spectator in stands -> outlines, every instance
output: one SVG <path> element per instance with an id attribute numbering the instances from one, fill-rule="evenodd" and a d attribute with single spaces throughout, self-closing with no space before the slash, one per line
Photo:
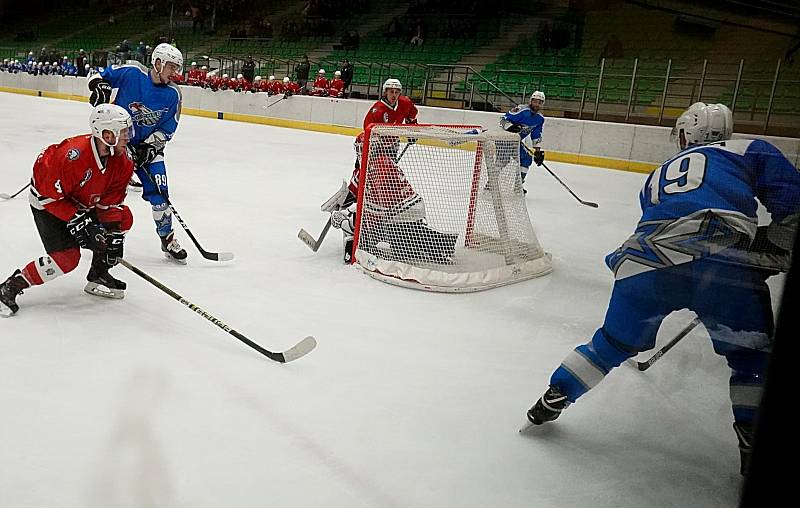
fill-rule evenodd
<path id="1" fill-rule="evenodd" d="M 255 63 L 252 56 L 248 56 L 242 66 L 242 73 L 244 77 L 248 82 L 252 82 L 254 78 L 255 74 Z"/>
<path id="2" fill-rule="evenodd" d="M 410 45 L 419 45 L 423 44 L 424 40 L 427 36 L 427 29 L 424 22 L 421 18 L 417 18 L 413 36 L 410 41 Z"/>
<path id="3" fill-rule="evenodd" d="M 545 22 L 542 26 L 539 35 L 539 42 L 540 48 L 545 50 L 550 49 L 552 41 L 552 34 L 549 22 Z"/>
<path id="4" fill-rule="evenodd" d="M 297 80 L 301 90 L 305 90 L 310 70 L 310 64 L 307 55 L 304 55 L 302 61 L 294 68 Z"/>
<path id="5" fill-rule="evenodd" d="M 399 18 L 400 17 L 394 16 L 387 27 L 386 31 L 384 33 L 385 38 L 400 38 L 403 34 L 403 28 Z"/>
<path id="6" fill-rule="evenodd" d="M 137 50 L 137 52 L 139 56 L 142 63 L 146 63 L 147 62 L 148 50 L 148 46 L 143 43 L 145 42 L 141 41 L 140 40 Z"/>
<path id="7" fill-rule="evenodd" d="M 601 59 L 605 58 L 609 59 L 622 58 L 624 57 L 624 51 L 622 43 L 618 37 L 614 32 L 610 37 L 605 46 L 600 56 Z"/>
<path id="8" fill-rule="evenodd" d="M 354 70 L 353 69 L 353 65 L 348 61 L 350 60 L 345 59 L 341 69 L 341 78 L 344 84 L 344 90 L 349 92 L 350 86 L 352 82 Z"/>
<path id="9" fill-rule="evenodd" d="M 190 3 L 189 2 L 189 6 L 192 20 L 192 34 L 196 33 L 197 27 L 200 27 L 201 31 L 204 29 L 204 18 L 202 10 L 199 6 L 195 6 Z"/>

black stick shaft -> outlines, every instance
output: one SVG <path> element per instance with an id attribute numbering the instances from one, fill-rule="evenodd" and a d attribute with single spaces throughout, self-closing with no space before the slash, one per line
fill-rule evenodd
<path id="1" fill-rule="evenodd" d="M 233 259 L 233 254 L 228 252 L 219 253 L 206 251 L 195 237 L 186 223 L 180 216 L 177 210 L 168 198 L 165 198 L 168 205 L 180 224 L 203 257 L 206 259 L 216 261 L 228 261 Z M 158 193 L 162 195 L 160 187 L 157 185 L 152 176 L 146 169 L 143 169 L 149 180 L 155 187 Z"/>
<path id="2" fill-rule="evenodd" d="M 696 318 L 688 324 L 680 333 L 666 344 L 647 360 L 642 362 L 637 362 L 637 368 L 641 371 L 645 371 L 650 367 L 687 335 L 701 322 L 699 318 Z"/>
<path id="3" fill-rule="evenodd" d="M 152 277 L 125 259 L 120 259 L 119 263 L 133 272 L 190 309 L 227 332 L 256 351 L 276 362 L 285 363 L 294 359 L 298 356 L 287 358 L 285 354 L 271 351 L 264 348 L 229 326 L 203 309 L 184 298 L 179 294 Z M 314 348 L 312 346 L 305 353 Z M 304 342 L 308 341 L 307 337 Z"/>
<path id="4" fill-rule="evenodd" d="M 22 188 L 18 191 L 12 195 L 9 195 L 4 193 L 0 194 L 0 198 L 1 197 L 5 199 L 12 199 L 30 187 L 31 183 L 30 182 L 27 184 Z"/>

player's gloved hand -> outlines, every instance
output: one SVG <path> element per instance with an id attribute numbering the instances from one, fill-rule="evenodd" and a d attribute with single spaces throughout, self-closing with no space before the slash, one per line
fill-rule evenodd
<path id="1" fill-rule="evenodd" d="M 354 228 L 352 222 L 352 218 L 353 216 L 351 212 L 347 207 L 342 209 L 333 211 L 331 214 L 331 224 L 334 228 L 341 229 L 345 232 L 352 235 L 354 232 Z"/>
<path id="2" fill-rule="evenodd" d="M 155 131 L 150 135 L 144 141 L 131 148 L 132 158 L 137 167 L 142 167 L 153 162 L 159 156 L 163 156 L 167 138 L 163 132 L 159 131 Z"/>
<path id="3" fill-rule="evenodd" d="M 119 262 L 119 259 L 123 257 L 123 251 L 125 235 L 120 231 L 114 231 L 106 234 L 106 241 L 105 262 L 110 267 L 116 266 Z"/>
<path id="4" fill-rule="evenodd" d="M 503 117 L 501 118 L 499 123 L 500 127 L 508 132 L 515 133 L 520 132 L 521 126 L 518 124 L 514 123 L 507 119 Z"/>
<path id="5" fill-rule="evenodd" d="M 105 231 L 102 225 L 96 222 L 88 210 L 83 210 L 77 212 L 67 223 L 67 229 L 70 235 L 72 235 L 80 247 L 96 251 L 104 251 L 107 247 L 105 235 Z"/>
<path id="6" fill-rule="evenodd" d="M 534 163 L 538 166 L 542 166 L 544 162 L 545 158 L 545 152 L 542 150 L 536 150 L 533 155 L 533 159 Z"/>
<path id="7" fill-rule="evenodd" d="M 90 94 L 89 102 L 94 106 L 101 104 L 108 103 L 111 101 L 112 90 L 111 83 L 97 75 L 98 77 L 88 80 L 88 87 L 91 93 Z"/>
<path id="8" fill-rule="evenodd" d="M 294 94 L 290 91 L 288 91 L 284 93 L 284 97 L 282 98 L 286 99 L 292 96 Z"/>

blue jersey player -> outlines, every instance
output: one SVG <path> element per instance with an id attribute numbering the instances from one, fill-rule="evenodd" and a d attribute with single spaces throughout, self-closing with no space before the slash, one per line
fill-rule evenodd
<path id="1" fill-rule="evenodd" d="M 697 314 L 710 336 L 715 352 L 725 357 L 732 373 L 729 381 L 735 432 L 739 440 L 742 474 L 746 472 L 773 332 L 773 319 L 770 294 L 765 278 L 786 270 L 800 211 L 800 172 L 771 144 L 763 140 L 743 139 L 731 140 L 732 114 L 725 105 L 696 103 L 678 118 L 673 134 L 681 150 L 650 174 L 640 194 L 642 216 L 634 234 L 605 259 L 616 277 L 604 323 L 588 343 L 577 347 L 563 361 L 551 376 L 549 389 L 526 414 L 531 424 L 539 425 L 557 418 L 562 410 L 600 382 L 614 368 L 640 352 L 654 348 L 657 332 L 662 322 L 671 312 L 687 308 Z M 771 213 L 772 223 L 758 227 L 756 198 Z"/>
<path id="2" fill-rule="evenodd" d="M 540 111 L 545 102 L 545 94 L 540 91 L 536 91 L 531 95 L 529 105 L 520 105 L 504 114 L 500 121 L 500 126 L 507 131 L 519 134 L 521 142 L 520 151 L 521 180 L 524 182 L 532 161 L 541 166 L 544 160 L 544 152 L 539 147 L 542 137 L 543 127 L 545 119 Z M 498 167 L 504 167 L 508 161 L 498 161 Z M 531 144 L 530 148 L 526 148 L 525 144 Z M 533 152 L 531 156 L 531 148 Z"/>
<path id="3" fill-rule="evenodd" d="M 112 102 L 125 108 L 130 114 L 135 125 L 136 136 L 128 145 L 136 166 L 136 173 L 142 184 L 144 197 L 151 205 L 157 232 L 161 240 L 161 247 L 166 256 L 185 265 L 187 254 L 175 238 L 172 223 L 172 214 L 167 202 L 169 193 L 164 156 L 164 148 L 177 129 L 181 108 L 181 90 L 170 81 L 182 69 L 183 59 L 181 52 L 171 44 L 163 43 L 156 46 L 151 55 L 152 68 L 148 70 L 139 64 L 113 65 L 88 78 L 88 86 L 91 92 L 90 101 L 93 105 Z"/>

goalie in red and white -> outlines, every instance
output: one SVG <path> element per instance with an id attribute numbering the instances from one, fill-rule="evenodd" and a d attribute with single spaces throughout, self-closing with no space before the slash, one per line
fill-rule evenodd
<path id="1" fill-rule="evenodd" d="M 362 152 L 365 142 L 373 155 L 365 165 L 364 171 L 370 175 L 371 184 L 362 194 L 361 206 L 366 218 L 360 229 L 361 243 L 368 252 L 380 251 L 382 257 L 402 261 L 418 261 L 441 264 L 448 264 L 454 251 L 457 235 L 443 233 L 430 228 L 426 223 L 424 201 L 408 181 L 398 163 L 403 154 L 398 155 L 398 138 L 394 136 L 367 136 L 374 124 L 417 124 L 417 110 L 412 101 L 401 94 L 402 86 L 397 79 L 388 79 L 383 85 L 384 97 L 371 107 L 363 122 L 365 130 L 357 138 L 354 146 L 357 154 L 355 167 L 349 185 L 344 184 L 322 207 L 322 211 L 331 212 L 331 226 L 343 230 L 345 251 L 343 260 L 347 263 L 352 261 L 356 216 L 359 203 L 356 198 L 359 194 L 359 178 L 362 168 Z"/>

